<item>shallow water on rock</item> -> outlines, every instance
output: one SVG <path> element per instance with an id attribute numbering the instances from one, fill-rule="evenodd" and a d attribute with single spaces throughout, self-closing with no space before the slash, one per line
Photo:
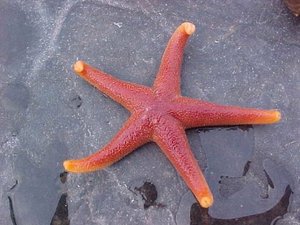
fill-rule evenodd
<path id="1" fill-rule="evenodd" d="M 190 219 L 190 224 L 264 224 L 268 225 L 282 217 L 287 211 L 289 203 L 289 199 L 292 193 L 289 183 L 291 181 L 286 170 L 269 159 L 265 159 L 261 160 L 261 165 L 253 166 L 253 160 L 257 160 L 257 156 L 255 156 L 254 135 L 254 128 L 249 126 L 241 127 L 207 128 L 198 129 L 200 138 L 199 147 L 205 151 L 207 164 L 205 171 L 207 179 L 214 194 L 215 201 L 213 206 L 208 210 L 200 208 L 195 201 L 194 196 L 189 192 L 182 197 L 177 219 L 177 224 L 187 224 Z M 192 205 L 189 209 L 185 208 L 189 205 Z M 189 213 L 190 217 L 184 215 Z"/>

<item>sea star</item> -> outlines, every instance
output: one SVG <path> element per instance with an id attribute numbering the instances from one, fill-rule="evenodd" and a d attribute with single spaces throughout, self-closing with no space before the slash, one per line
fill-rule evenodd
<path id="1" fill-rule="evenodd" d="M 197 161 L 193 155 L 189 145 L 187 137 L 184 129 L 206 126 L 229 125 L 256 124 L 269 124 L 274 123 L 280 120 L 280 113 L 276 110 L 263 110 L 233 106 L 224 106 L 187 97 L 182 96 L 180 92 L 180 74 L 182 61 L 183 57 L 184 47 L 190 35 L 194 33 L 195 27 L 192 23 L 186 22 L 180 25 L 175 31 L 169 41 L 162 57 L 161 64 L 152 88 L 145 86 L 122 81 L 81 61 L 77 61 L 74 65 L 74 71 L 80 76 L 94 86 L 130 111 L 131 115 L 120 130 L 110 142 L 97 152 L 85 158 L 74 160 L 68 160 L 64 162 L 64 167 L 66 171 L 78 173 L 94 171 L 109 166 L 145 143 L 152 141 L 158 144 L 158 145 L 176 169 L 195 196 L 202 207 L 207 208 L 213 204 L 213 196 Z"/>

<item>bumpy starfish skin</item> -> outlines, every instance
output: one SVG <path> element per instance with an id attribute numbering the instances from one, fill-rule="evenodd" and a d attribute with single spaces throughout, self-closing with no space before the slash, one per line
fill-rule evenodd
<path id="1" fill-rule="evenodd" d="M 74 66 L 75 72 L 84 79 L 130 111 L 131 115 L 127 121 L 111 141 L 99 151 L 83 159 L 71 160 L 64 161 L 64 166 L 67 171 L 78 173 L 94 171 L 109 166 L 145 143 L 152 141 L 156 142 L 167 157 L 176 169 L 199 202 L 202 207 L 209 208 L 213 203 L 213 196 L 197 161 L 191 151 L 185 131 L 188 128 L 207 126 L 251 124 L 269 124 L 274 123 L 280 120 L 280 113 L 275 110 L 262 110 L 229 106 L 225 106 L 181 96 L 180 91 L 180 74 L 184 48 L 188 38 L 195 31 L 195 27 L 192 23 L 185 22 L 178 27 L 170 39 L 163 55 L 160 67 L 153 86 L 149 87 L 122 81 L 81 61 L 77 61 Z"/>

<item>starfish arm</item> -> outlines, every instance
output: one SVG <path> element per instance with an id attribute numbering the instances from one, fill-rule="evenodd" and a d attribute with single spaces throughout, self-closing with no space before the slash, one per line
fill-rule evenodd
<path id="1" fill-rule="evenodd" d="M 145 86 L 123 81 L 116 78 L 111 75 L 104 72 L 89 65 L 82 61 L 77 61 L 74 65 L 74 70 L 78 75 L 101 91 L 102 92 L 110 97 L 114 100 L 122 105 L 130 111 L 133 112 L 133 110 L 140 106 L 145 100 L 150 98 L 152 93 L 151 89 Z"/>
<path id="2" fill-rule="evenodd" d="M 104 148 L 93 154 L 87 157 L 80 159 L 72 160 L 68 160 L 64 161 L 64 167 L 66 171 L 77 173 L 90 172 L 106 167 L 110 165 L 119 160 L 137 148 L 150 140 L 151 134 L 149 124 L 148 126 L 147 121 L 141 118 L 136 118 L 139 116 L 132 115 L 127 121 L 116 135 Z"/>
<path id="3" fill-rule="evenodd" d="M 251 108 L 246 108 L 235 106 L 230 106 L 220 105 L 212 103 L 184 97 L 180 97 L 180 98 L 174 106 L 173 116 L 183 123 L 185 128 L 199 127 L 204 126 L 211 126 L 234 125 L 257 124 L 270 124 L 278 122 L 281 118 L 280 112 L 276 110 L 263 110 Z"/>
<path id="4" fill-rule="evenodd" d="M 213 202 L 213 197 L 208 185 L 202 172 L 189 146 L 187 138 L 184 129 L 178 121 L 171 117 L 168 119 L 161 119 L 159 126 L 154 129 L 153 139 L 159 146 L 175 168 L 196 197 L 202 207 L 207 208 L 211 206 Z"/>
<path id="5" fill-rule="evenodd" d="M 181 67 L 185 45 L 190 35 L 194 33 L 196 27 L 192 23 L 186 22 L 180 25 L 175 31 L 169 41 L 162 57 L 161 64 L 158 73 L 154 82 L 154 89 L 157 94 L 163 93 L 164 96 L 172 95 L 176 95 L 180 94 L 180 79 Z"/>

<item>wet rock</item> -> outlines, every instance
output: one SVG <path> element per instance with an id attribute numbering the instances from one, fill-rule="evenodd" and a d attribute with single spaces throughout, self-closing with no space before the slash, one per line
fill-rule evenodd
<path id="1" fill-rule="evenodd" d="M 195 1 L 191 2 L 173 1 L 169 3 L 158 1 L 101 1 L 11 1 L 5 0 L 0 3 L 0 186 L 0 224 L 49 224 L 108 224 L 196 224 L 200 221 L 229 221 L 250 216 L 254 220 L 275 208 L 286 195 L 287 184 L 292 190 L 287 213 L 282 216 L 282 212 L 271 214 L 280 216 L 275 224 L 299 224 L 300 189 L 298 180 L 299 168 L 299 101 L 300 39 L 299 20 L 289 13 L 281 1 Z M 232 104 L 262 108 L 278 108 L 283 113 L 282 122 L 276 125 L 248 127 L 244 131 L 240 127 L 205 130 L 189 130 L 187 134 L 193 151 L 205 173 L 216 197 L 215 205 L 206 213 L 198 208 L 193 197 L 180 177 L 156 145 L 147 144 L 109 168 L 94 173 L 81 175 L 64 173 L 62 163 L 67 158 L 77 158 L 95 152 L 109 141 L 122 125 L 129 115 L 126 110 L 99 92 L 72 72 L 72 63 L 81 58 L 121 79 L 146 85 L 151 85 L 168 38 L 177 25 L 186 20 L 194 22 L 197 27 L 196 33 L 189 41 L 186 49 L 182 71 L 182 94 L 224 104 Z M 156 195 L 153 186 L 141 188 L 146 181 L 155 185 Z M 136 186 L 140 191 L 133 191 Z"/>

